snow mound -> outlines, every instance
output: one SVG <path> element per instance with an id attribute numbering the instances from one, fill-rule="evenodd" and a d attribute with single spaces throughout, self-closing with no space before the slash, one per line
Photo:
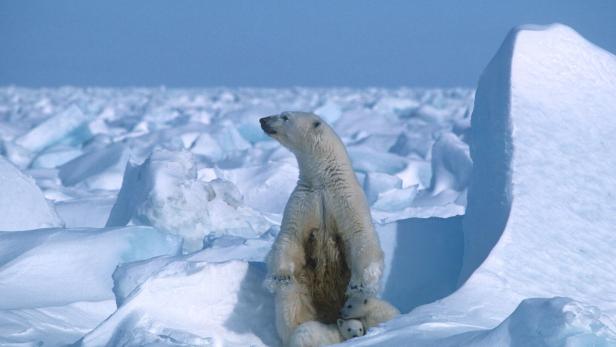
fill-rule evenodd
<path id="1" fill-rule="evenodd" d="M 117 311 L 81 340 L 77 345 L 86 346 L 141 346 L 146 345 L 169 346 L 272 346 L 279 344 L 274 328 L 273 305 L 272 296 L 261 286 L 266 272 L 264 263 L 251 263 L 240 261 L 216 263 L 176 260 L 166 265 L 133 290 L 121 307 Z"/>
<path id="2" fill-rule="evenodd" d="M 102 301 L 91 301 L 71 303 L 66 305 L 35 308 L 30 308 L 11 310 L 0 310 L 0 345 L 4 347 L 39 346 L 65 346 L 73 343 L 98 325 L 102 321 L 115 311 L 116 307 L 114 300 L 106 300 Z"/>
<path id="3" fill-rule="evenodd" d="M 598 293 L 615 293 L 616 253 L 616 234 L 612 231 L 616 221 L 616 180 L 612 172 L 616 169 L 616 138 L 610 134 L 616 127 L 616 57 L 586 41 L 573 30 L 563 25 L 554 25 L 545 28 L 523 27 L 511 33 L 484 73 L 479 84 L 472 122 L 473 143 L 471 149 L 475 170 L 468 195 L 469 201 L 464 223 L 465 251 L 461 280 L 465 279 L 483 261 L 482 265 L 468 283 L 471 288 L 476 281 L 502 286 L 505 280 L 511 294 L 504 303 L 500 295 L 482 295 L 481 300 L 487 308 L 491 302 L 501 302 L 497 307 L 509 311 L 524 297 L 561 295 L 604 308 L 616 314 L 616 302 Z"/>
<path id="4" fill-rule="evenodd" d="M 127 263 L 119 265 L 113 275 L 114 283 L 113 289 L 118 306 L 121 305 L 132 291 L 147 280 L 151 276 L 171 262 L 180 260 L 218 263 L 233 260 L 240 260 L 254 262 L 264 262 L 266 256 L 270 249 L 274 239 L 273 235 L 259 239 L 246 239 L 239 237 L 226 235 L 219 237 L 206 237 L 205 248 L 198 252 L 187 254 L 182 257 L 170 256 L 163 256 L 152 259 Z"/>
<path id="5" fill-rule="evenodd" d="M 96 301 L 112 299 L 112 274 L 118 264 L 163 255 L 177 254 L 181 246 L 181 242 L 178 238 L 148 227 L 128 227 L 126 228 L 92 229 L 44 229 L 18 232 L 0 233 L 0 310 L 8 310 L 62 305 L 80 301 Z"/>
<path id="6" fill-rule="evenodd" d="M 521 347 L 550 347 L 554 346 L 581 347 L 616 347 L 616 331 L 610 327 L 611 319 L 594 306 L 590 306 L 565 297 L 533 298 L 523 300 L 515 310 L 500 324 L 492 329 L 476 330 L 476 326 L 457 323 L 429 322 L 418 322 L 414 317 L 402 316 L 389 322 L 384 326 L 371 328 L 364 337 L 348 341 L 341 345 L 356 346 L 373 346 L 394 347 L 407 345 L 412 341 L 414 346 L 463 347 L 491 347 L 498 346 Z M 442 334 L 444 329 L 455 333 L 451 335 Z"/>
<path id="7" fill-rule="evenodd" d="M 24 174 L 13 165 L 0 156 L 0 231 L 13 231 L 62 226 L 62 222 L 56 213 L 52 205 L 48 203 L 43 194 L 32 179 Z"/>
<path id="8" fill-rule="evenodd" d="M 161 230 L 181 236 L 184 240 L 184 250 L 193 251 L 201 249 L 205 235 L 232 235 L 257 238 L 267 231 L 272 225 L 269 221 L 258 212 L 243 205 L 242 195 L 231 182 L 220 179 L 204 182 L 198 179 L 198 172 L 191 153 L 186 151 L 176 151 L 156 150 L 141 166 L 129 163 L 126 168 L 121 190 L 107 222 L 107 226 L 123 226 L 130 222 L 137 224 L 152 225 Z"/>
<path id="9" fill-rule="evenodd" d="M 563 25 L 553 25 L 545 27 L 523 26 L 512 31 L 484 72 L 479 82 L 472 119 L 470 150 L 474 165 L 468 196 L 467 212 L 463 222 L 464 248 L 459 284 L 464 284 L 455 293 L 439 301 L 418 308 L 381 329 L 380 334 L 364 337 L 358 345 L 398 346 L 403 341 L 413 341 L 416 346 L 489 346 L 500 345 L 523 346 L 615 346 L 616 286 L 616 247 L 616 213 L 616 180 L 613 173 L 616 168 L 616 117 L 616 57 L 588 42 L 573 30 Z M 572 299 L 537 299 L 522 301 L 529 298 L 550 298 L 556 296 L 567 297 Z M 606 319 L 587 304 L 601 308 Z M 477 332 L 492 329 L 501 325 L 485 335 Z"/>
<path id="10" fill-rule="evenodd" d="M 577 302 L 569 298 L 558 297 L 550 299 L 533 298 L 524 300 L 508 318 L 496 328 L 473 337 L 469 342 L 462 344 L 466 346 L 508 346 L 515 347 L 538 346 L 590 346 L 601 347 L 616 346 L 616 331 L 611 330 L 606 324 L 609 320 L 598 308 Z"/>

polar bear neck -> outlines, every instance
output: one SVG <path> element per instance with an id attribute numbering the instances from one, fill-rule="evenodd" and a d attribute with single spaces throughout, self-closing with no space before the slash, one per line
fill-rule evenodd
<path id="1" fill-rule="evenodd" d="M 311 189 L 334 188 L 340 188 L 349 182 L 356 182 L 356 178 L 352 168 L 350 159 L 341 141 L 337 141 L 338 143 L 322 150 L 311 153 L 296 153 L 299 170 L 299 180 L 298 185 Z"/>

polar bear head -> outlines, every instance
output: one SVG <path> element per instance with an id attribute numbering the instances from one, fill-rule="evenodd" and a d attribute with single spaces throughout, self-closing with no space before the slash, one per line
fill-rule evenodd
<path id="1" fill-rule="evenodd" d="M 337 323 L 338 329 L 341 334 L 345 340 L 356 337 L 365 335 L 365 330 L 361 321 L 357 319 L 346 319 L 348 320 L 341 319 L 337 319 Z"/>
<path id="2" fill-rule="evenodd" d="M 297 156 L 303 156 L 313 154 L 319 155 L 325 151 L 331 151 L 332 147 L 340 147 L 341 142 L 331 127 L 315 114 L 304 112 L 284 112 L 280 114 L 266 117 L 259 119 L 261 127 L 266 134 L 275 139 Z"/>

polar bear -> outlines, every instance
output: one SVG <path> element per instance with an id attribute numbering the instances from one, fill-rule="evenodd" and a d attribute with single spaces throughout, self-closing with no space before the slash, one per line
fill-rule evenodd
<path id="1" fill-rule="evenodd" d="M 352 168 L 350 159 L 342 142 L 331 127 L 314 114 L 302 112 L 284 112 L 279 115 L 271 116 L 260 119 L 262 130 L 295 154 L 299 168 L 299 180 L 286 205 L 280 231 L 267 258 L 268 272 L 266 284 L 275 293 L 276 324 L 279 335 L 285 344 L 296 327 L 302 323 L 313 320 L 328 324 L 335 323 L 346 298 L 374 296 L 377 292 L 383 269 L 383 253 L 373 226 L 367 200 Z"/>
<path id="2" fill-rule="evenodd" d="M 372 297 L 370 298 L 361 298 L 356 296 L 350 298 L 347 301 L 341 311 L 341 316 L 345 319 L 360 319 L 363 325 L 366 330 L 375 326 L 383 322 L 391 320 L 400 314 L 399 310 L 389 303 L 383 300 Z"/>
<path id="3" fill-rule="evenodd" d="M 322 346 L 339 343 L 348 339 L 364 335 L 365 330 L 360 320 L 354 319 L 344 320 L 339 318 L 336 324 L 326 324 L 315 321 L 310 321 L 303 323 L 296 328 L 290 338 L 289 347 L 313 347 Z"/>

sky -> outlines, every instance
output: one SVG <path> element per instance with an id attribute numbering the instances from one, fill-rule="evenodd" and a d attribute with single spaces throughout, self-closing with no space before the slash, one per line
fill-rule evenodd
<path id="1" fill-rule="evenodd" d="M 616 1 L 608 0 L 518 0 L 514 1 L 444 0 L 317 0 L 305 1 L 283 0 L 105 0 L 0 0 L 0 84 L 35 87 L 76 86 L 145 86 L 196 87 L 228 86 L 277 87 L 304 86 L 395 87 L 404 86 L 435 87 L 475 87 L 482 70 L 494 54 L 511 28 L 521 24 L 546 24 L 557 22 L 569 25 L 596 44 L 616 54 Z"/>

